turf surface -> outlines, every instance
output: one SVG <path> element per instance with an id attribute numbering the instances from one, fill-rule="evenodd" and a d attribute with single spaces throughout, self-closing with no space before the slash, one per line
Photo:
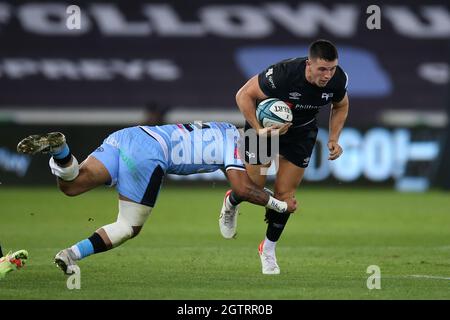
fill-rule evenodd
<path id="1" fill-rule="evenodd" d="M 164 188 L 159 197 L 156 207 L 139 236 L 116 249 L 81 261 L 81 290 L 66 289 L 66 277 L 53 265 L 52 260 L 56 252 L 89 236 L 96 228 L 114 221 L 117 213 L 117 202 L 114 190 L 97 190 L 75 198 L 66 197 L 53 188 L 13 189 L 0 186 L 0 239 L 4 250 L 28 249 L 30 256 L 29 264 L 22 270 L 9 274 L 0 284 L 0 299 L 450 299 L 450 197 L 448 193 L 403 194 L 388 190 L 359 189 L 303 188 L 296 194 L 302 208 L 290 220 L 277 248 L 277 254 L 282 273 L 278 276 L 261 275 L 257 247 L 265 232 L 262 208 L 245 203 L 241 207 L 237 240 L 223 240 L 216 224 L 225 187 L 197 188 Z M 381 290 L 369 290 L 366 285 L 368 265 L 378 265 L 381 270 Z"/>

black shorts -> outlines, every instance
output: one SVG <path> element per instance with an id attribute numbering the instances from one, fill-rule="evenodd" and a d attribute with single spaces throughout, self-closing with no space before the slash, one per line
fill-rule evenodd
<path id="1" fill-rule="evenodd" d="M 305 168 L 308 166 L 316 140 L 318 132 L 318 128 L 315 122 L 303 127 L 295 128 L 290 128 L 287 133 L 279 137 L 279 154 L 298 167 Z M 272 144 L 271 138 L 266 138 L 256 137 L 256 144 L 255 142 L 255 138 L 251 139 L 247 136 L 245 136 L 244 153 L 245 162 L 251 164 L 267 164 L 271 160 L 267 158 L 273 158 L 277 155 L 272 153 L 271 143 Z M 246 122 L 244 130 L 251 129 L 250 125 Z"/>

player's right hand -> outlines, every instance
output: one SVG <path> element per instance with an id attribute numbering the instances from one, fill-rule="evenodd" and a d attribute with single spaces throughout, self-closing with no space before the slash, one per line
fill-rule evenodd
<path id="1" fill-rule="evenodd" d="M 293 197 L 291 198 L 286 200 L 287 206 L 288 204 L 287 211 L 285 212 L 290 213 L 294 213 L 297 208 L 297 202 L 295 198 Z"/>
<path id="2" fill-rule="evenodd" d="M 258 130 L 258 135 L 267 136 L 271 136 L 282 135 L 286 133 L 292 124 L 291 122 L 288 122 L 283 124 L 277 125 L 273 125 L 268 127 L 262 128 Z"/>

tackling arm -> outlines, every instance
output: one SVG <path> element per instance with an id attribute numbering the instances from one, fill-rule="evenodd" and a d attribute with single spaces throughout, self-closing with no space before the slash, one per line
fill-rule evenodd
<path id="1" fill-rule="evenodd" d="M 270 127 L 263 128 L 260 124 L 256 116 L 256 107 L 255 105 L 257 101 L 264 100 L 268 98 L 263 92 L 260 87 L 258 81 L 258 74 L 249 80 L 236 94 L 236 101 L 239 108 L 241 112 L 245 118 L 252 128 L 256 130 L 258 134 L 263 135 L 267 134 L 268 135 L 272 135 L 272 130 L 280 135 L 286 133 L 291 124 L 292 123 L 288 123 L 281 125 L 274 125 Z"/>
<path id="2" fill-rule="evenodd" d="M 251 181 L 246 171 L 240 170 L 235 170 L 231 169 L 227 171 L 227 177 L 231 185 L 233 192 L 235 192 L 238 197 L 244 201 L 246 201 L 272 209 L 279 212 L 286 212 L 291 213 L 295 211 L 297 206 L 296 200 L 294 198 L 283 201 L 276 199 L 271 196 L 261 188 Z"/>

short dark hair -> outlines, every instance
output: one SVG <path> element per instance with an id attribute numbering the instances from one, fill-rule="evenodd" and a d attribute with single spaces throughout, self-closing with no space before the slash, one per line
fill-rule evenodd
<path id="1" fill-rule="evenodd" d="M 315 59 L 317 58 L 322 59 L 328 61 L 333 61 L 337 59 L 338 57 L 338 53 L 336 48 L 334 44 L 327 40 L 321 39 L 315 41 L 310 45 L 309 50 L 309 58 L 311 59 Z"/>

